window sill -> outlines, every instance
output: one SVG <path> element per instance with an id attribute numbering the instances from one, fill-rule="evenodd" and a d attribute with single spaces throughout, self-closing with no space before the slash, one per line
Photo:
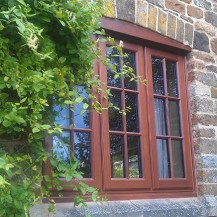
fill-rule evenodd
<path id="1" fill-rule="evenodd" d="M 170 217 L 184 217 L 188 216 L 195 217 L 206 217 L 217 216 L 217 198 L 213 196 L 205 196 L 198 198 L 189 198 L 167 199 L 154 199 L 140 200 L 118 201 L 113 201 L 106 203 L 101 204 L 97 204 L 92 202 L 88 203 L 89 207 L 85 211 L 78 208 L 74 208 L 72 203 L 61 203 L 56 205 L 56 211 L 54 216 L 63 217 L 83 217 L 87 213 L 91 214 L 91 217 L 110 217 L 114 216 L 119 217 L 148 217 Z M 47 204 L 40 204 L 33 207 L 30 212 L 30 217 L 39 217 L 37 216 L 45 217 L 50 216 L 47 211 Z"/>

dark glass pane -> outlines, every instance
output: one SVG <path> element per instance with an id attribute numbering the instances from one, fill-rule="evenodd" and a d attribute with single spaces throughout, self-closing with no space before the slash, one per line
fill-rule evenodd
<path id="1" fill-rule="evenodd" d="M 121 79 L 120 77 L 115 79 L 114 77 L 115 73 L 115 71 L 119 73 L 120 71 L 120 62 L 119 51 L 118 53 L 117 49 L 110 47 L 107 46 L 106 49 L 106 57 L 111 65 L 111 67 L 107 67 L 107 78 L 108 86 L 121 87 Z"/>
<path id="2" fill-rule="evenodd" d="M 177 140 L 172 140 L 172 149 L 173 159 L 173 163 L 174 177 L 177 178 L 185 178 L 184 167 L 183 157 L 182 142 Z"/>
<path id="3" fill-rule="evenodd" d="M 63 132 L 60 136 L 53 136 L 53 155 L 58 158 L 60 158 L 64 161 L 69 161 L 70 157 L 70 132 L 64 131 Z"/>
<path id="4" fill-rule="evenodd" d="M 152 62 L 153 84 L 154 93 L 157 94 L 164 95 L 164 78 L 163 67 L 163 63 L 162 59 L 154 57 L 152 58 Z"/>
<path id="5" fill-rule="evenodd" d="M 110 147 L 111 165 L 111 177 L 114 178 L 123 178 L 125 177 L 124 160 L 124 143 L 123 136 L 115 135 L 110 135 Z"/>
<path id="6" fill-rule="evenodd" d="M 89 110 L 87 110 L 86 112 L 84 108 L 84 104 L 88 104 L 89 106 L 88 94 L 85 88 L 86 87 L 80 86 L 76 86 L 76 87 L 78 91 L 78 95 L 83 98 L 84 98 L 83 102 L 78 104 L 75 103 L 74 106 L 74 127 L 77 128 L 89 128 L 89 123 L 90 125 L 89 118 Z M 84 113 L 81 111 L 85 111 L 85 112 Z"/>
<path id="7" fill-rule="evenodd" d="M 137 94 L 125 93 L 126 112 L 126 121 L 127 131 L 130 132 L 138 132 L 139 130 L 139 126 L 138 109 L 137 98 Z"/>
<path id="8" fill-rule="evenodd" d="M 179 136 L 181 135 L 180 130 L 180 124 L 179 107 L 179 102 L 175 101 L 169 101 L 169 111 L 170 127 L 170 131 L 172 136 Z"/>
<path id="9" fill-rule="evenodd" d="M 58 124 L 62 125 L 62 127 L 69 127 L 70 125 L 70 111 L 69 107 L 62 108 L 59 106 L 55 106 L 54 109 L 55 113 L 56 111 L 55 123 Z"/>
<path id="10" fill-rule="evenodd" d="M 155 120 L 156 134 L 159 135 L 167 135 L 167 124 L 166 117 L 165 104 L 165 100 L 163 99 L 155 98 L 154 101 L 155 116 Z"/>
<path id="11" fill-rule="evenodd" d="M 124 64 L 123 69 L 128 71 L 129 74 L 130 71 L 128 70 L 131 70 L 131 73 L 136 74 L 136 56 L 135 52 L 128 51 L 124 51 L 124 55 L 123 60 Z M 124 83 L 125 90 L 126 89 L 131 89 L 135 90 L 137 89 L 137 85 L 136 81 L 130 81 L 130 78 L 133 76 L 125 76 Z"/>
<path id="12" fill-rule="evenodd" d="M 157 145 L 158 163 L 158 173 L 160 178 L 169 178 L 171 177 L 170 166 L 169 149 L 168 145 L 168 141 L 166 140 L 161 139 L 157 139 Z"/>
<path id="13" fill-rule="evenodd" d="M 110 130 L 117 131 L 121 131 L 123 130 L 122 115 L 120 111 L 121 110 L 122 110 L 121 99 L 121 93 L 122 92 L 118 91 L 111 90 L 111 94 L 114 95 L 110 97 L 109 100 L 113 105 L 113 107 L 109 108 L 109 122 Z M 120 110 L 118 110 L 119 108 Z"/>
<path id="14" fill-rule="evenodd" d="M 176 62 L 168 61 L 167 59 L 166 63 L 167 77 L 167 83 L 168 95 L 170 96 L 174 96 L 174 97 L 178 96 L 178 90 L 177 81 Z"/>
<path id="15" fill-rule="evenodd" d="M 80 163 L 80 170 L 83 174 L 83 177 L 86 178 L 90 178 L 91 176 L 91 161 L 90 144 L 91 144 L 90 137 L 90 133 L 79 132 L 75 132 L 74 135 L 74 153 L 75 157 Z"/>
<path id="16" fill-rule="evenodd" d="M 129 174 L 129 178 L 140 178 L 142 177 L 141 168 L 141 164 L 140 147 L 140 137 L 132 136 L 128 136 L 127 143 L 128 141 L 128 156 Z"/>

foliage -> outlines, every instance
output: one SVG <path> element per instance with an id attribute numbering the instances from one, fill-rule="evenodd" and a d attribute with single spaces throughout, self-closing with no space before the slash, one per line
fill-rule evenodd
<path id="1" fill-rule="evenodd" d="M 10 147 L 1 145 L 0 150 L 0 216 L 28 216 L 29 208 L 43 197 L 49 198 L 51 189 L 61 190 L 60 177 L 57 173 L 61 171 L 62 176 L 69 180 L 80 177 L 77 161 L 72 157 L 68 165 L 53 157 L 42 145 L 46 134 L 62 133 L 60 126 L 54 124 L 55 112 L 51 109 L 56 104 L 63 108 L 76 102 L 83 101 L 74 90 L 75 85 L 84 84 L 89 89 L 98 85 L 98 79 L 93 74 L 93 60 L 97 52 L 95 43 L 90 36 L 98 31 L 100 26 L 98 21 L 102 14 L 101 3 L 96 1 L 78 0 L 9 0 L 0 2 L 0 127 L 0 137 L 11 140 Z M 77 186 L 71 186 L 84 195 L 89 192 L 95 201 L 98 197 L 97 190 L 80 182 Z M 53 172 L 51 177 L 47 175 L 41 176 L 41 164 L 49 159 L 52 166 L 57 168 Z M 83 203 L 82 197 L 76 197 L 75 204 Z M 40 184 L 42 181 L 45 183 L 42 188 Z M 84 111 L 88 107 L 85 103 Z M 57 165 L 62 167 L 58 171 Z M 93 97 L 90 93 L 89 97 Z"/>

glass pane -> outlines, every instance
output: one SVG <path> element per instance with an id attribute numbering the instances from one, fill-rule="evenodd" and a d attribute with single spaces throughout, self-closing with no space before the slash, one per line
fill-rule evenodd
<path id="1" fill-rule="evenodd" d="M 111 165 L 111 177 L 114 178 L 124 178 L 125 176 L 124 167 L 124 143 L 123 136 L 115 135 L 110 135 L 110 147 Z"/>
<path id="2" fill-rule="evenodd" d="M 172 140 L 172 147 L 173 161 L 174 177 L 177 178 L 185 178 L 184 167 L 183 157 L 182 142 L 177 140 Z"/>
<path id="3" fill-rule="evenodd" d="M 61 108 L 61 106 L 55 106 L 54 109 L 55 113 L 56 111 L 55 123 L 58 124 L 62 125 L 62 127 L 69 127 L 70 125 L 70 111 L 69 107 Z"/>
<path id="4" fill-rule="evenodd" d="M 124 51 L 124 55 L 123 59 L 124 65 L 123 67 L 126 67 L 126 70 L 128 70 L 128 73 L 130 69 L 134 75 L 135 73 L 136 75 L 136 56 L 135 52 L 128 51 Z M 124 85 L 125 89 L 130 89 L 135 90 L 137 89 L 137 85 L 136 81 L 130 81 L 131 76 L 126 76 L 124 80 Z"/>
<path id="5" fill-rule="evenodd" d="M 176 62 L 168 61 L 167 59 L 166 63 L 167 77 L 167 83 L 168 95 L 171 96 L 177 97 L 178 95 L 177 77 L 176 66 Z"/>
<path id="6" fill-rule="evenodd" d="M 138 111 L 137 94 L 125 93 L 126 112 L 126 119 L 127 131 L 130 132 L 138 132 L 139 130 L 139 124 Z"/>
<path id="7" fill-rule="evenodd" d="M 63 132 L 60 136 L 53 136 L 53 155 L 58 158 L 60 158 L 64 161 L 69 161 L 70 157 L 70 132 L 64 131 Z"/>
<path id="8" fill-rule="evenodd" d="M 80 170 L 83 174 L 83 177 L 86 178 L 90 178 L 91 176 L 91 161 L 90 156 L 91 158 L 90 147 L 91 142 L 90 139 L 90 133 L 79 132 L 75 132 L 74 135 L 74 154 L 76 158 L 80 163 Z"/>
<path id="9" fill-rule="evenodd" d="M 115 72 L 120 72 L 120 64 L 119 51 L 118 53 L 117 49 L 110 47 L 107 46 L 106 49 L 106 57 L 109 62 L 111 65 L 111 67 L 107 67 L 107 78 L 108 86 L 119 87 L 121 87 L 121 79 L 120 77 L 116 79 L 114 78 Z"/>
<path id="10" fill-rule="evenodd" d="M 181 132 L 180 128 L 179 107 L 179 102 L 175 101 L 169 101 L 169 111 L 170 127 L 170 131 L 172 136 L 179 136 L 181 135 L 180 130 Z"/>
<path id="11" fill-rule="evenodd" d="M 155 98 L 154 101 L 155 116 L 155 120 L 156 134 L 159 135 L 167 135 L 167 124 L 166 117 L 165 104 L 165 100 L 163 99 Z"/>
<path id="12" fill-rule="evenodd" d="M 153 84 L 154 93 L 157 94 L 164 95 L 164 82 L 163 67 L 163 63 L 162 59 L 154 57 L 152 58 L 152 62 Z"/>
<path id="13" fill-rule="evenodd" d="M 113 105 L 113 107 L 109 108 L 109 122 L 110 130 L 117 131 L 121 131 L 123 130 L 122 115 L 119 111 L 122 110 L 121 99 L 121 93 L 122 92 L 118 91 L 111 90 L 111 94 L 114 95 L 110 97 L 109 100 Z M 119 109 L 120 109 L 121 110 L 117 110 Z"/>
<path id="14" fill-rule="evenodd" d="M 129 174 L 129 178 L 141 178 L 142 176 L 141 171 L 141 167 L 140 144 L 140 138 L 135 136 L 128 136 L 128 141 L 127 139 L 128 145 L 128 156 Z"/>
<path id="15" fill-rule="evenodd" d="M 158 163 L 158 173 L 160 178 L 169 178 L 171 177 L 170 166 L 169 152 L 168 141 L 166 140 L 161 139 L 157 139 L 157 145 Z"/>
<path id="16" fill-rule="evenodd" d="M 88 110 L 82 114 L 81 113 L 82 110 L 84 110 L 83 105 L 84 107 L 84 103 L 88 104 L 89 105 L 88 93 L 87 92 L 83 86 L 76 86 L 76 87 L 78 91 L 79 96 L 84 98 L 83 102 L 78 104 L 75 103 L 74 106 L 74 127 L 77 128 L 89 128 L 90 123 L 89 120 L 89 110 Z"/>

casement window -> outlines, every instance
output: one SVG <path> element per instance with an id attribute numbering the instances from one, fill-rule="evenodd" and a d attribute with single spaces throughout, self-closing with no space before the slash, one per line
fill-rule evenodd
<path id="1" fill-rule="evenodd" d="M 134 69 L 136 75 L 147 80 L 145 84 L 139 81 L 132 81 L 126 76 L 115 78 L 112 70 L 100 63 L 96 68 L 105 90 L 110 89 L 111 95 L 108 100 L 102 96 L 98 96 L 103 106 L 107 107 L 110 102 L 115 106 L 99 114 L 90 107 L 90 111 L 80 115 L 82 105 L 75 107 L 72 113 L 69 108 L 62 110 L 56 122 L 62 124 L 63 130 L 62 137 L 55 137 L 49 142 L 48 146 L 56 146 L 55 150 L 66 160 L 70 155 L 68 149 L 58 149 L 58 144 L 66 142 L 70 144 L 69 148 L 73 151 L 75 156 L 80 162 L 85 182 L 96 187 L 110 199 L 131 199 L 161 197 L 172 197 L 195 196 L 194 174 L 188 104 L 188 100 L 184 53 L 190 49 L 178 43 L 146 30 L 146 35 L 141 36 L 144 29 L 133 26 L 122 21 L 110 21 L 105 19 L 103 24 L 110 34 L 123 40 L 123 57 L 117 56 L 118 52 L 108 44 L 103 43 L 99 44 L 102 54 L 110 60 L 116 67 L 117 71 L 126 65 Z M 84 98 L 86 95 L 85 88 L 80 86 L 78 90 Z M 134 31 L 127 35 L 127 27 Z M 66 196 L 71 194 L 65 188 Z M 161 39 L 162 46 L 158 46 Z"/>

